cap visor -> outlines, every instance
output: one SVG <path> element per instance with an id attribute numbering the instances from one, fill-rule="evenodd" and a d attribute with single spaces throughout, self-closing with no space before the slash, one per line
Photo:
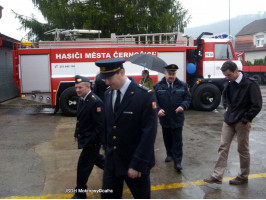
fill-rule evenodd
<path id="1" fill-rule="evenodd" d="M 112 77 L 116 72 L 112 73 L 105 73 L 107 74 L 101 73 L 99 75 L 100 79 L 106 79 Z"/>
<path id="2" fill-rule="evenodd" d="M 175 74 L 176 72 L 177 71 L 169 70 L 165 70 L 169 73 L 171 73 Z"/>

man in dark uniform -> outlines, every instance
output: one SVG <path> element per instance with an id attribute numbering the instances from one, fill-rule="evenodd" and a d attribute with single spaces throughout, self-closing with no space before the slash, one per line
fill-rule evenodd
<path id="1" fill-rule="evenodd" d="M 102 193 L 102 198 L 110 198 L 115 199 L 122 198 L 123 182 L 126 182 L 134 198 L 150 198 L 150 169 L 155 165 L 154 152 L 154 145 L 157 129 L 157 117 L 155 96 L 153 92 L 144 88 L 143 86 L 128 78 L 125 74 L 125 70 L 122 66 L 126 59 L 120 58 L 114 58 L 112 59 L 102 60 L 95 63 L 100 68 L 100 72 L 105 83 L 111 87 L 105 93 L 105 100 L 104 105 L 105 109 L 106 135 L 106 150 L 105 167 L 103 179 L 103 190 L 108 189 L 114 191 L 111 193 Z"/>
<path id="2" fill-rule="evenodd" d="M 167 156 L 164 162 L 170 162 L 173 158 L 174 162 L 174 168 L 180 173 L 182 169 L 181 163 L 183 155 L 182 146 L 183 148 L 182 135 L 182 130 L 184 123 L 184 110 L 189 108 L 191 100 L 191 96 L 185 83 L 176 78 L 176 70 L 178 69 L 178 65 L 173 64 L 165 66 L 165 77 L 159 82 L 154 86 L 155 91 L 157 100 L 158 108 L 158 114 L 162 128 L 164 142 L 166 150 Z"/>
<path id="3" fill-rule="evenodd" d="M 88 178 L 92 170 L 94 165 L 96 165 L 103 169 L 104 162 L 102 157 L 99 153 L 100 147 L 103 140 L 104 128 L 104 123 L 103 104 L 99 97 L 94 94 L 91 90 L 90 82 L 89 78 L 77 75 L 75 78 L 75 88 L 78 96 L 80 97 L 78 102 L 77 113 L 77 120 L 75 132 L 74 136 L 74 140 L 78 142 L 78 148 L 83 149 L 81 153 L 78 161 L 77 172 L 77 183 L 75 195 L 71 198 L 76 199 L 82 199 L 86 198 L 86 193 L 82 191 L 87 189 L 87 185 Z"/>
<path id="4" fill-rule="evenodd" d="M 98 74 L 95 78 L 95 83 L 93 88 L 93 92 L 99 97 L 100 97 L 103 102 L 104 100 L 104 94 L 108 87 L 109 86 L 105 84 L 105 83 L 101 78 L 100 74 Z"/>

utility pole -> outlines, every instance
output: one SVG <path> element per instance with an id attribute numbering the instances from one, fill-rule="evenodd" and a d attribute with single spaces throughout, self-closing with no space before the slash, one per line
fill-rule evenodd
<path id="1" fill-rule="evenodd" d="M 230 37 L 230 0 L 229 1 L 229 39 Z"/>

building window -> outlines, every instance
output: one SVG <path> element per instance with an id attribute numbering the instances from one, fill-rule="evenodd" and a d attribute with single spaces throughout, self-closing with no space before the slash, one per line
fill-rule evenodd
<path id="1" fill-rule="evenodd" d="M 256 47 L 263 47 L 264 45 L 264 35 L 257 35 L 256 38 Z"/>

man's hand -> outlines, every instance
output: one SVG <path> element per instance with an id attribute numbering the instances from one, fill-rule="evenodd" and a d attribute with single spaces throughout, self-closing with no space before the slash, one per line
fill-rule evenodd
<path id="1" fill-rule="evenodd" d="M 78 138 L 76 137 L 74 137 L 73 146 L 78 140 Z"/>
<path id="2" fill-rule="evenodd" d="M 165 116 L 165 111 L 162 109 L 160 109 L 158 113 L 158 116 L 161 117 Z"/>
<path id="3" fill-rule="evenodd" d="M 184 111 L 183 107 L 179 106 L 175 111 L 177 113 L 184 112 Z"/>
<path id="4" fill-rule="evenodd" d="M 129 168 L 128 173 L 128 177 L 132 179 L 139 178 L 141 177 L 141 172 L 139 172 L 133 169 L 134 168 Z"/>

